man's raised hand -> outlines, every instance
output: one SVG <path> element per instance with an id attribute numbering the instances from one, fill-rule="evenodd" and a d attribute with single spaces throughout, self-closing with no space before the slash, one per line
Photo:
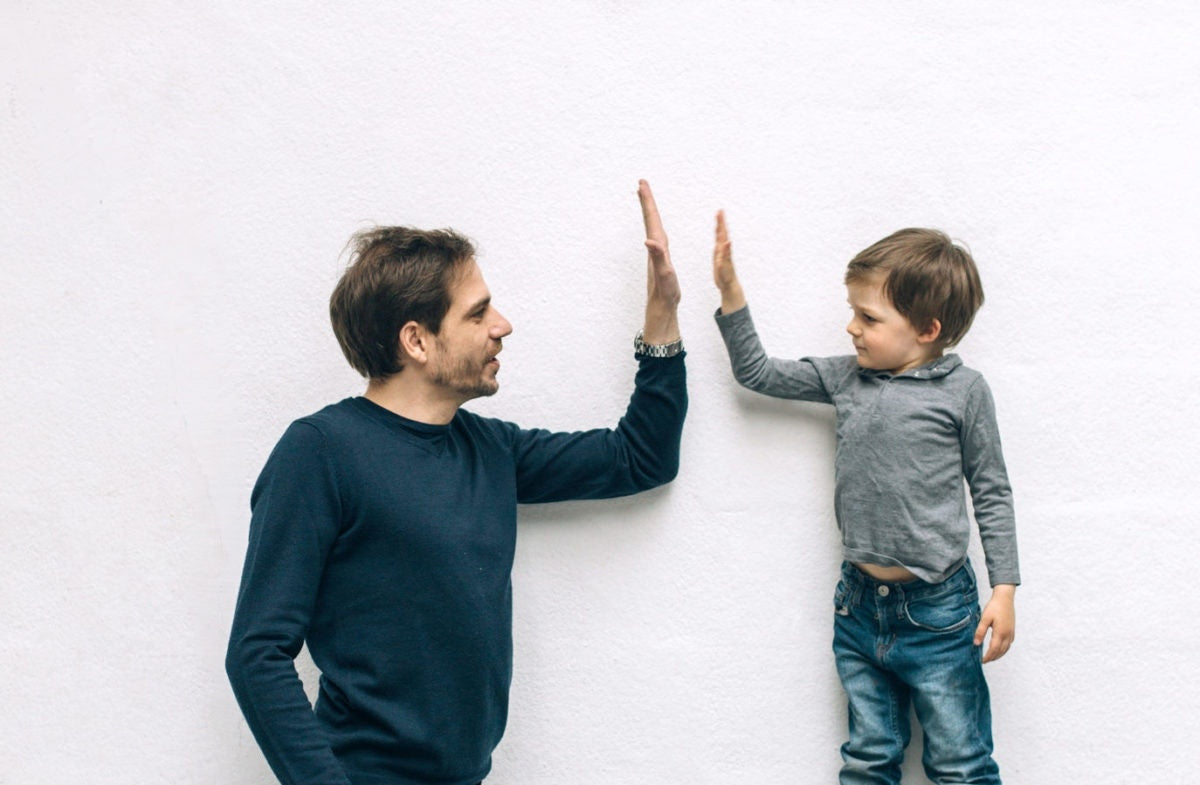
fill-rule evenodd
<path id="1" fill-rule="evenodd" d="M 668 240 L 650 187 L 647 181 L 640 179 L 638 189 L 646 235 L 645 245 L 648 251 L 646 320 L 643 330 L 643 340 L 648 344 L 667 344 L 679 339 L 680 335 L 676 308 L 682 296 L 677 276 L 670 259 Z"/>

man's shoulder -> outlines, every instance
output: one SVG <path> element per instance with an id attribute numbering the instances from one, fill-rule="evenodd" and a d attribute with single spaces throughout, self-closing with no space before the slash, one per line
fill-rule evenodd
<path id="1" fill-rule="evenodd" d="M 298 418 L 291 423 L 292 426 L 305 426 L 327 435 L 361 424 L 362 415 L 358 410 L 354 398 L 348 398 L 329 404 L 316 411 Z"/>
<path id="2" fill-rule="evenodd" d="M 467 409 L 459 407 L 452 422 L 453 428 L 469 438 L 477 440 L 482 439 L 504 443 L 510 443 L 515 435 L 522 429 L 516 424 L 496 417 L 481 415 Z"/>

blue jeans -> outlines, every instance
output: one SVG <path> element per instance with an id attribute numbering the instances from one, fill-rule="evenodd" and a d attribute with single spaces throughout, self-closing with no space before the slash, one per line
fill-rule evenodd
<path id="1" fill-rule="evenodd" d="M 841 785 L 898 785 L 903 754 L 911 738 L 909 712 L 911 704 L 924 732 L 923 768 L 931 781 L 940 785 L 964 783 L 1000 784 L 998 768 L 991 756 L 993 751 L 989 695 L 983 674 L 980 648 L 974 645 L 973 636 L 981 616 L 974 573 L 968 563 L 941 584 L 931 584 L 919 580 L 901 583 L 881 583 L 845 562 L 835 596 L 834 653 L 839 676 L 849 700 L 849 739 L 842 747 Z"/>

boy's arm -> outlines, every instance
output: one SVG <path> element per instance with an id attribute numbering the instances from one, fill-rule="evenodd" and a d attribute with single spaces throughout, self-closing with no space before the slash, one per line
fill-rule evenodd
<path id="1" fill-rule="evenodd" d="M 745 295 L 732 261 L 731 244 L 723 211 L 717 212 L 713 263 L 713 278 L 721 296 L 721 308 L 715 316 L 729 355 L 734 377 L 744 387 L 770 396 L 829 403 L 830 398 L 816 365 L 808 359 L 795 360 L 767 357 L 749 314 Z"/>
<path id="2" fill-rule="evenodd" d="M 993 588 L 992 597 L 984 608 L 975 636 L 975 645 L 981 645 L 989 628 L 992 636 L 982 661 L 988 662 L 998 659 L 1007 652 L 1015 636 L 1014 595 L 1020 579 L 1012 495 L 1002 451 L 992 395 L 986 382 L 981 376 L 968 393 L 961 434 L 964 470 L 972 496 L 972 503 L 987 563 L 989 579 Z"/>
<path id="3" fill-rule="evenodd" d="M 977 627 L 974 638 L 974 645 L 981 646 L 988 629 L 991 628 L 991 638 L 986 652 L 983 657 L 983 662 L 987 663 L 1000 658 L 1008 651 L 1015 637 L 1015 612 L 1014 601 L 1016 584 L 999 584 L 993 587 L 992 597 L 983 610 L 980 623 Z"/>

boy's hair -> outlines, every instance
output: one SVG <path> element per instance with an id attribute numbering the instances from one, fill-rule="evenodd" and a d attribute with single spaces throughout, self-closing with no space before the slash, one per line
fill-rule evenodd
<path id="1" fill-rule="evenodd" d="M 935 343 L 942 348 L 954 346 L 964 337 L 984 299 L 983 289 L 975 263 L 967 250 L 954 242 L 943 232 L 931 229 L 907 228 L 894 233 L 858 253 L 848 265 L 845 277 L 846 284 L 884 275 L 882 290 L 896 309 L 919 331 L 927 330 L 935 319 L 941 323 L 941 331 Z"/>
<path id="2" fill-rule="evenodd" d="M 436 334 L 451 303 L 451 288 L 458 274 L 475 255 L 475 248 L 469 239 L 450 229 L 426 231 L 405 227 L 379 227 L 356 232 L 350 239 L 351 261 L 330 297 L 330 314 L 333 330 L 343 352 L 352 367 L 369 379 L 385 379 L 403 370 L 398 343 L 400 328 L 413 320 Z"/>

